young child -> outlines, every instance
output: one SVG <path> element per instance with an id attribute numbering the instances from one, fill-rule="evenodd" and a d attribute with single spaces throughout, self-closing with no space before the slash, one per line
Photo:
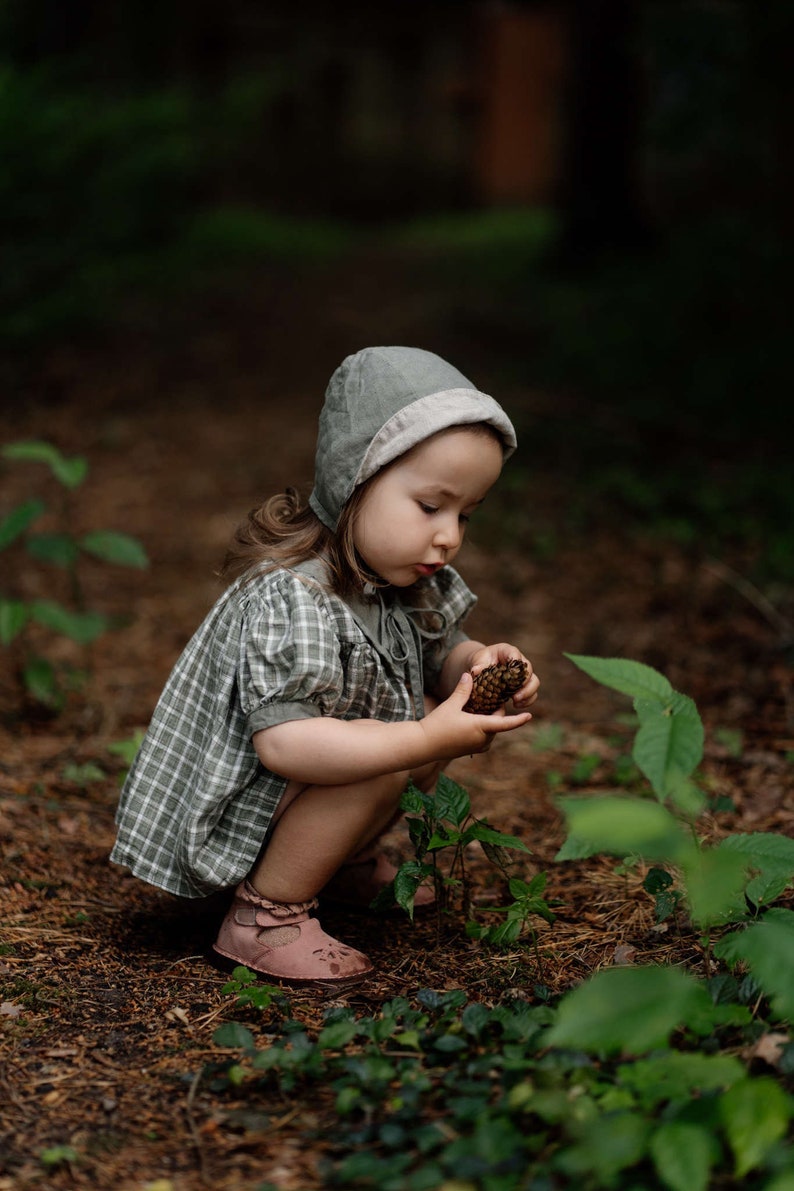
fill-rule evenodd
<path id="1" fill-rule="evenodd" d="M 148 882 L 181 896 L 200 897 L 236 885 L 235 897 L 214 945 L 216 953 L 270 978 L 340 987 L 356 982 L 373 969 L 368 957 L 328 936 L 310 913 L 322 893 L 366 906 L 396 872 L 376 844 L 399 812 L 399 800 L 409 779 L 430 791 L 445 761 L 486 750 L 496 735 L 525 725 L 540 683 L 527 662 L 527 680 L 513 698 L 516 714 L 477 715 L 464 711 L 475 672 L 497 661 L 526 658 L 508 643 L 485 645 L 467 638 L 459 626 L 476 600 L 451 565 L 462 544 L 466 522 L 499 476 L 503 461 L 517 446 L 513 426 L 501 407 L 442 359 L 418 348 L 369 348 L 347 358 L 330 380 L 319 424 L 314 490 L 305 509 L 292 490 L 267 502 L 239 528 L 223 570 L 239 575 L 208 615 L 175 665 L 121 794 L 112 859 Z M 432 891 L 419 889 L 416 903 L 432 900 Z"/>

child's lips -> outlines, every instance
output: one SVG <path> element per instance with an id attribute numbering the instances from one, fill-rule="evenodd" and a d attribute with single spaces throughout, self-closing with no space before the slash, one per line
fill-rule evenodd
<path id="1" fill-rule="evenodd" d="M 434 563 L 432 564 L 418 564 L 417 569 L 422 576 L 430 576 L 436 573 L 443 565 L 443 563 Z"/>

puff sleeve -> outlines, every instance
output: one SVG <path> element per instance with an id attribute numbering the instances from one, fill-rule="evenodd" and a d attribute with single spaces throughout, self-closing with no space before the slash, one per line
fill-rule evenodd
<path id="1" fill-rule="evenodd" d="M 342 657 L 343 647 L 336 630 L 334 616 L 325 603 L 320 589 L 288 572 L 280 571 L 268 577 L 269 581 L 244 596 L 237 669 L 239 699 L 250 733 L 290 720 L 334 714 L 344 685 Z"/>

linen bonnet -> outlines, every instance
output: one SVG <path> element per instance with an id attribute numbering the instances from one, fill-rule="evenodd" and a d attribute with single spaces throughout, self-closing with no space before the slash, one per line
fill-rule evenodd
<path id="1" fill-rule="evenodd" d="M 390 462 L 439 431 L 452 427 L 483 422 L 493 426 L 504 442 L 505 458 L 517 448 L 514 426 L 500 405 L 491 397 L 479 391 L 464 375 L 437 355 L 420 349 L 401 347 L 369 347 L 346 358 L 330 379 L 320 417 L 316 452 L 314 488 L 308 502 L 323 524 L 335 531 L 341 511 L 354 489 Z"/>

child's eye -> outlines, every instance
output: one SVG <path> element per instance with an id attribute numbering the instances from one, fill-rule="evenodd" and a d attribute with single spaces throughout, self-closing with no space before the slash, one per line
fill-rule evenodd
<path id="1" fill-rule="evenodd" d="M 419 501 L 419 506 L 425 514 L 434 514 L 439 510 L 435 507 L 424 502 Z"/>
<path id="2" fill-rule="evenodd" d="M 459 514 L 459 521 L 464 524 L 469 523 L 471 516 L 470 514 Z"/>

